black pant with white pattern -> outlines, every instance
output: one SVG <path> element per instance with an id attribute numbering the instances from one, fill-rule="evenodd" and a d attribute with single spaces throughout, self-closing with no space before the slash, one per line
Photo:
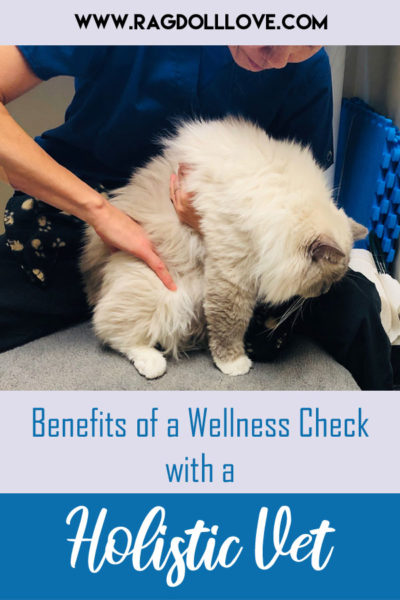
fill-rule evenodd
<path id="1" fill-rule="evenodd" d="M 77 219 L 51 208 L 24 194 L 16 193 L 7 205 L 6 218 L 6 235 L 0 236 L 0 353 L 87 319 L 91 316 L 86 301 L 78 266 L 83 224 Z M 391 346 L 380 320 L 380 299 L 374 285 L 362 275 L 350 272 L 342 281 L 334 285 L 328 293 L 318 298 L 306 301 L 300 315 L 292 315 L 276 328 L 272 328 L 286 310 L 288 305 L 274 308 L 263 306 L 257 306 L 245 337 L 246 351 L 253 360 L 262 362 L 274 360 L 289 346 L 293 333 L 299 332 L 313 339 L 343 366 L 349 370 L 360 387 L 365 390 L 387 390 L 393 388 L 393 376 L 391 362 Z"/>

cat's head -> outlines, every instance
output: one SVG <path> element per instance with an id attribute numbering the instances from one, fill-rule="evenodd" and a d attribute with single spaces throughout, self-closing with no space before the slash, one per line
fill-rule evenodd
<path id="1" fill-rule="evenodd" d="M 332 284 L 338 281 L 346 274 L 350 258 L 350 253 L 354 241 L 362 239 L 367 235 L 368 231 L 365 227 L 345 215 L 343 211 L 339 211 L 337 218 L 341 217 L 343 230 L 339 234 L 334 237 L 324 233 L 319 234 L 316 238 L 305 246 L 305 263 L 302 270 L 304 277 L 299 281 L 298 294 L 305 298 L 315 297 L 327 292 L 330 288 Z"/>
<path id="2" fill-rule="evenodd" d="M 290 159 L 286 160 L 279 176 L 265 184 L 263 191 L 264 201 L 259 200 L 258 206 L 267 205 L 274 208 L 259 214 L 258 234 L 256 238 L 258 273 L 262 300 L 277 305 L 295 296 L 306 298 L 316 297 L 328 291 L 332 285 L 344 276 L 348 268 L 352 248 L 355 240 L 363 239 L 368 233 L 367 229 L 347 216 L 343 209 L 339 209 L 333 201 L 331 192 L 323 172 L 315 162 L 309 150 L 295 146 L 283 147 Z M 278 150 L 282 149 L 281 143 Z"/>
<path id="3" fill-rule="evenodd" d="M 327 292 L 334 283 L 339 281 L 346 274 L 354 241 L 362 239 L 367 235 L 368 230 L 346 215 L 343 210 L 337 208 L 331 200 L 328 206 L 315 205 L 312 211 L 303 210 L 299 216 L 297 222 L 292 221 L 291 231 L 282 229 L 272 253 L 275 261 L 271 270 L 260 276 L 260 291 L 264 301 L 274 304 L 278 304 L 286 301 L 295 296 L 306 298 L 315 297 Z M 271 255 L 266 262 L 265 255 L 260 260 L 260 264 L 264 263 L 264 270 L 271 259 Z"/>

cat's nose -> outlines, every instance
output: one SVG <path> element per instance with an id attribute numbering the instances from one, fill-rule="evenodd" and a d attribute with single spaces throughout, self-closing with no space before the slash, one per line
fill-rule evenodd
<path id="1" fill-rule="evenodd" d="M 321 290 L 321 294 L 325 294 L 330 290 L 331 286 L 331 284 L 329 283 L 324 283 L 322 286 Z"/>

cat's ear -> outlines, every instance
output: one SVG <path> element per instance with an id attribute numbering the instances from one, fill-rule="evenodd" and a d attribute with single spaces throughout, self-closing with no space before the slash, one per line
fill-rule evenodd
<path id="1" fill-rule="evenodd" d="M 351 230 L 353 237 L 354 241 L 363 239 L 367 236 L 368 232 L 368 229 L 354 220 L 350 217 L 348 217 L 350 224 Z"/>
<path id="2" fill-rule="evenodd" d="M 318 262 L 316 261 L 325 260 L 333 264 L 337 264 L 345 255 L 333 239 L 326 235 L 322 234 L 317 239 L 313 241 L 309 247 L 309 253 L 313 261 Z"/>

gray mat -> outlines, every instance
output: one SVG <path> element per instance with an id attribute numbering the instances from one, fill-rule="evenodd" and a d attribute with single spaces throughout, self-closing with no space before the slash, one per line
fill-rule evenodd
<path id="1" fill-rule="evenodd" d="M 167 373 L 160 379 L 148 381 L 141 377 L 127 359 L 108 349 L 102 348 L 91 331 L 90 325 L 86 323 L 38 340 L 0 355 L 0 390 L 278 390 L 357 390 L 358 386 L 348 372 L 308 340 L 298 337 L 287 355 L 275 364 L 256 364 L 248 375 L 233 378 L 224 375 L 215 368 L 207 352 L 192 353 L 178 361 L 169 360 Z"/>

